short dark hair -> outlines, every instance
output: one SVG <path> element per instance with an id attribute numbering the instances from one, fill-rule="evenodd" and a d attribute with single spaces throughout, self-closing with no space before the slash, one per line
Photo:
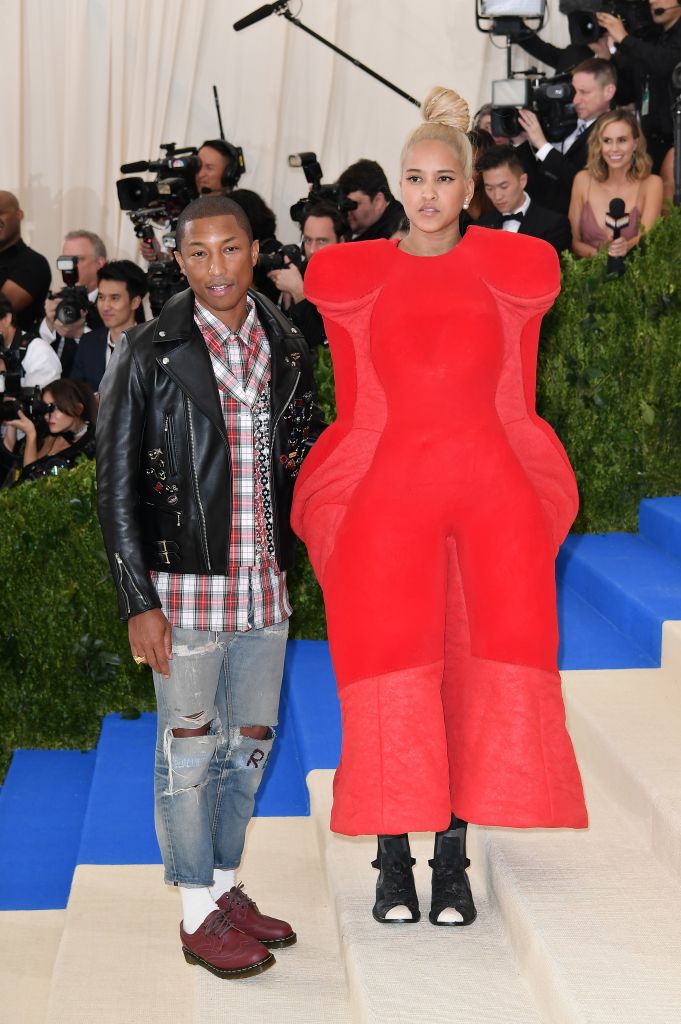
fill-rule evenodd
<path id="1" fill-rule="evenodd" d="M 11 321 L 13 325 L 16 325 L 16 321 L 14 311 L 11 303 L 5 294 L 0 292 L 0 319 L 4 318 L 8 313 L 11 314 L 12 319 Z"/>
<path id="2" fill-rule="evenodd" d="M 125 283 L 130 298 L 137 297 L 144 298 L 148 290 L 147 277 L 144 271 L 129 259 L 108 261 L 97 272 L 97 278 L 98 284 L 105 280 Z"/>
<path id="3" fill-rule="evenodd" d="M 253 230 L 248 217 L 240 205 L 229 197 L 221 195 L 205 195 L 198 198 L 189 203 L 182 212 L 179 217 L 176 230 L 176 248 L 180 249 L 183 238 L 189 224 L 196 220 L 230 216 L 234 217 L 238 224 L 247 235 L 250 243 L 254 240 Z"/>
<path id="4" fill-rule="evenodd" d="M 336 206 L 331 203 L 323 201 L 319 201 L 310 204 L 306 211 L 303 219 L 301 223 L 301 228 L 304 232 L 305 223 L 309 217 L 327 217 L 332 221 L 334 233 L 339 241 L 347 239 L 350 235 L 350 230 L 346 220 Z"/>
<path id="5" fill-rule="evenodd" d="M 389 203 L 393 197 L 384 170 L 377 162 L 363 158 L 348 167 L 339 177 L 338 184 L 346 196 L 352 192 L 359 191 L 363 192 L 373 199 L 380 191 Z"/>
<path id="6" fill-rule="evenodd" d="M 519 174 L 525 173 L 525 168 L 513 145 L 495 145 L 482 154 L 476 163 L 476 170 L 481 173 L 490 170 L 506 165 L 513 171 Z"/>
<path id="7" fill-rule="evenodd" d="M 594 76 L 600 85 L 603 87 L 609 84 L 617 86 L 617 70 L 614 64 L 610 61 L 601 58 L 593 57 L 582 62 L 572 69 L 571 75 L 573 78 L 576 73 L 586 73 Z"/>
<path id="8" fill-rule="evenodd" d="M 230 193 L 230 198 L 242 208 L 248 219 L 252 230 L 253 238 L 260 241 L 274 237 L 276 233 L 276 216 L 260 195 L 254 191 L 247 189 L 237 189 Z"/>
<path id="9" fill-rule="evenodd" d="M 205 140 L 198 149 L 209 147 L 223 156 L 228 163 L 232 163 L 232 155 L 229 148 L 223 140 L 219 139 Z"/>

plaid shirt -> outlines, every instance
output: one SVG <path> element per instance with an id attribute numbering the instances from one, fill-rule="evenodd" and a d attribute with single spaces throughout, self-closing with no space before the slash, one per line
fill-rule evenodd
<path id="1" fill-rule="evenodd" d="M 150 574 L 167 616 L 172 625 L 196 630 L 241 631 L 267 626 L 285 620 L 291 613 L 286 584 L 286 574 L 277 569 L 274 543 L 270 469 L 270 351 L 266 335 L 258 320 L 254 302 L 249 296 L 247 300 L 247 316 L 239 331 L 234 333 L 196 301 L 194 317 L 208 348 L 222 406 L 232 460 L 232 507 L 231 540 L 228 576 L 164 573 Z"/>

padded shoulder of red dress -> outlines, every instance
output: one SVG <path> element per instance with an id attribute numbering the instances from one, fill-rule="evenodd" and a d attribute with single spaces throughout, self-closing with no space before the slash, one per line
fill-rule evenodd
<path id="1" fill-rule="evenodd" d="M 309 262 L 304 279 L 305 297 L 318 306 L 337 305 L 354 302 L 373 293 L 384 280 L 386 263 L 391 259 L 394 243 L 383 238 L 369 241 L 343 243 L 327 246 L 315 253 Z"/>
<path id="2" fill-rule="evenodd" d="M 532 236 L 495 229 L 473 226 L 469 227 L 463 240 L 470 258 L 480 262 L 483 279 L 495 290 L 520 300 L 534 300 L 544 298 L 553 298 L 560 291 L 560 265 L 556 251 L 548 242 Z"/>

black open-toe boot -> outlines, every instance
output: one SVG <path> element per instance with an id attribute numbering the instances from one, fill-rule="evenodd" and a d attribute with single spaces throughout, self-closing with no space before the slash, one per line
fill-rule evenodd
<path id="1" fill-rule="evenodd" d="M 435 834 L 434 858 L 428 862 L 432 869 L 432 899 L 429 920 L 433 925 L 444 926 L 462 926 L 470 924 L 475 920 L 477 914 L 466 870 L 470 863 L 466 856 L 465 844 L 467 823 L 453 815 L 449 829 Z M 461 916 L 461 920 L 448 920 L 446 914 L 440 918 L 447 909 L 453 909 Z"/>
<path id="2" fill-rule="evenodd" d="M 381 923 L 414 923 L 420 920 L 420 915 L 412 868 L 412 861 L 407 833 L 400 835 L 378 835 L 378 846 L 377 865 L 379 872 L 376 888 L 376 901 L 372 912 L 375 919 Z M 398 907 L 405 907 L 405 912 L 388 918 L 388 913 Z"/>

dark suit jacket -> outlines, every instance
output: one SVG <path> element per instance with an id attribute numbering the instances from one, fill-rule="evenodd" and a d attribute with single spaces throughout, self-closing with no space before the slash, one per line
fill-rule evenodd
<path id="1" fill-rule="evenodd" d="M 98 391 L 106 366 L 106 354 L 108 331 L 107 327 L 100 327 L 85 334 L 81 337 L 69 376 L 71 380 L 88 382 L 94 391 Z"/>
<path id="2" fill-rule="evenodd" d="M 568 211 L 573 181 L 579 171 L 586 167 L 588 148 L 588 139 L 594 127 L 595 121 L 575 141 L 564 155 L 553 149 L 543 161 L 537 161 L 529 143 L 525 142 L 515 150 L 521 159 L 528 176 L 527 193 L 536 201 L 548 209 L 566 215 Z"/>
<path id="3" fill-rule="evenodd" d="M 571 248 L 571 231 L 569 222 L 566 216 L 540 206 L 532 199 L 519 229 L 520 233 L 543 239 L 551 244 L 558 253 Z M 481 227 L 502 228 L 502 214 L 496 213 L 482 218 L 476 223 Z"/>

